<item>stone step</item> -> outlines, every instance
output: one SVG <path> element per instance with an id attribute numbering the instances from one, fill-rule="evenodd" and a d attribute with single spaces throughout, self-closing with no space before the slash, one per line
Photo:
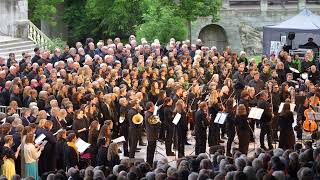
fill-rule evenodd
<path id="1" fill-rule="evenodd" d="M 0 56 L 4 57 L 8 57 L 9 53 L 15 53 L 16 57 L 20 55 L 21 57 L 23 51 L 24 52 L 33 53 L 34 51 L 34 49 L 33 48 L 29 48 L 29 49 L 16 50 L 14 51 L 0 52 Z"/>
<path id="2" fill-rule="evenodd" d="M 2 48 L 0 46 L 0 53 L 6 52 L 10 52 L 15 51 L 29 49 L 33 49 L 37 46 L 34 44 L 29 44 L 27 45 L 22 45 L 10 47 Z"/>
<path id="3" fill-rule="evenodd" d="M 24 40 L 26 41 L 17 41 L 19 42 L 13 41 L 7 41 L 7 43 L 1 44 L 0 43 L 0 49 L 14 47 L 22 46 L 31 45 L 35 45 L 33 41 L 28 41 Z M 1 43 L 1 40 L 0 42 Z"/>
<path id="4" fill-rule="evenodd" d="M 12 38 L 10 39 L 0 40 L 0 45 L 3 45 L 12 43 L 16 43 L 25 41 L 29 41 L 30 40 L 26 40 L 17 38 Z"/>

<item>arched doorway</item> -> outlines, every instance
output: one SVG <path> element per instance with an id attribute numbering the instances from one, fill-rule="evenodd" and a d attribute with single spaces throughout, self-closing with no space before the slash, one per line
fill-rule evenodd
<path id="1" fill-rule="evenodd" d="M 210 24 L 201 29 L 200 33 L 199 34 L 199 39 L 201 39 L 204 45 L 210 47 L 215 46 L 219 49 L 217 50 L 223 50 L 227 45 L 227 39 L 226 34 L 224 30 L 221 26 L 214 24 Z"/>

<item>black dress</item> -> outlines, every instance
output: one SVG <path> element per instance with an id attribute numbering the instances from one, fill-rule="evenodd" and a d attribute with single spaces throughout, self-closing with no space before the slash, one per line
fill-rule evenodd
<path id="1" fill-rule="evenodd" d="M 97 157 L 97 166 L 107 166 L 108 164 L 107 157 L 108 147 L 102 146 L 100 146 L 98 150 Z"/>
<path id="2" fill-rule="evenodd" d="M 237 128 L 237 133 L 239 140 L 239 151 L 243 154 L 247 154 L 250 140 L 250 133 L 251 131 L 247 120 L 248 120 L 247 116 L 245 115 L 239 115 L 241 116 L 236 116 L 235 120 L 236 130 Z"/>
<path id="3" fill-rule="evenodd" d="M 184 146 L 187 139 L 186 140 L 186 136 L 188 129 L 188 124 L 187 119 L 186 112 L 181 112 L 181 118 L 177 125 L 177 133 L 178 139 L 177 137 L 178 149 L 178 156 L 179 158 L 184 157 Z"/>
<path id="4" fill-rule="evenodd" d="M 202 110 L 198 110 L 195 114 L 195 137 L 196 141 L 195 148 L 195 154 L 197 155 L 201 153 L 205 153 L 206 151 L 207 132 L 206 115 L 204 111 Z"/>
<path id="5" fill-rule="evenodd" d="M 291 112 L 287 112 L 289 113 L 281 114 L 280 115 L 278 121 L 279 128 L 280 128 L 279 147 L 285 150 L 288 149 L 293 149 L 295 143 L 295 139 L 294 132 L 292 126 L 292 124 L 294 121 L 293 113 Z"/>
<path id="6" fill-rule="evenodd" d="M 39 127 L 39 135 L 43 133 L 46 136 L 44 140 L 46 140 L 48 141 L 43 150 L 40 156 L 38 164 L 39 164 L 39 173 L 40 175 L 44 173 L 45 172 L 54 171 L 56 168 L 56 147 L 56 139 L 52 132 L 49 131 L 45 129 L 40 129 Z M 49 162 L 51 163 L 48 163 Z"/>
<path id="7" fill-rule="evenodd" d="M 236 133 L 235 128 L 235 116 L 233 112 L 229 112 L 225 121 L 226 125 L 226 130 L 228 138 L 227 145 L 227 152 L 226 150 L 227 155 L 231 155 L 230 151 L 231 149 L 232 142 L 234 141 L 235 133 Z"/>
<path id="8" fill-rule="evenodd" d="M 67 145 L 65 139 L 61 139 L 57 141 L 56 146 L 56 151 L 57 157 L 56 155 L 57 170 L 61 170 L 59 169 L 65 170 L 66 168 L 64 161 L 64 149 L 65 149 Z"/>
<path id="9" fill-rule="evenodd" d="M 78 137 L 85 141 L 88 139 L 88 127 L 89 127 L 88 124 L 87 120 L 84 118 L 80 119 L 75 119 L 73 122 L 72 129 L 73 127 L 73 129 L 76 133 L 77 137 Z M 87 129 L 87 130 L 81 132 L 77 132 L 82 129 L 85 128 Z"/>
<path id="10" fill-rule="evenodd" d="M 209 129 L 208 142 L 209 146 L 220 145 L 219 140 L 220 142 L 220 127 L 218 123 L 214 123 L 214 120 L 216 116 L 219 111 L 219 107 L 218 104 L 214 104 L 208 108 L 209 113 L 211 117 L 210 126 L 209 124 Z"/>

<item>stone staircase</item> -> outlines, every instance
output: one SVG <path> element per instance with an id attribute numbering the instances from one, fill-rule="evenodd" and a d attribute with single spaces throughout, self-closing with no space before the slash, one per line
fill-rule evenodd
<path id="1" fill-rule="evenodd" d="M 32 41 L 28 39 L 13 38 L 8 36 L 0 36 L 0 57 L 5 57 L 3 58 L 8 59 L 9 55 L 9 53 L 15 53 L 16 59 L 18 61 L 20 61 L 22 58 L 22 53 L 24 52 L 28 52 L 33 58 L 34 54 L 34 49 L 37 45 Z"/>

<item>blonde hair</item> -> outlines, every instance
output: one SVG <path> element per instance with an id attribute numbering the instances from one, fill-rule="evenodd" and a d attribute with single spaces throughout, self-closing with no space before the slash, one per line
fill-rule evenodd
<path id="1" fill-rule="evenodd" d="M 112 156 L 114 155 L 118 155 L 118 144 L 116 143 L 111 143 L 109 146 L 107 156 L 107 160 L 110 161 L 111 161 Z"/>
<path id="2" fill-rule="evenodd" d="M 219 95 L 217 90 L 212 90 L 209 98 L 209 106 L 213 106 L 214 104 L 218 103 L 218 99 Z"/>
<path id="3" fill-rule="evenodd" d="M 243 115 L 247 115 L 247 111 L 245 105 L 244 104 L 240 104 L 237 109 L 237 112 L 236 113 L 238 116 Z"/>

